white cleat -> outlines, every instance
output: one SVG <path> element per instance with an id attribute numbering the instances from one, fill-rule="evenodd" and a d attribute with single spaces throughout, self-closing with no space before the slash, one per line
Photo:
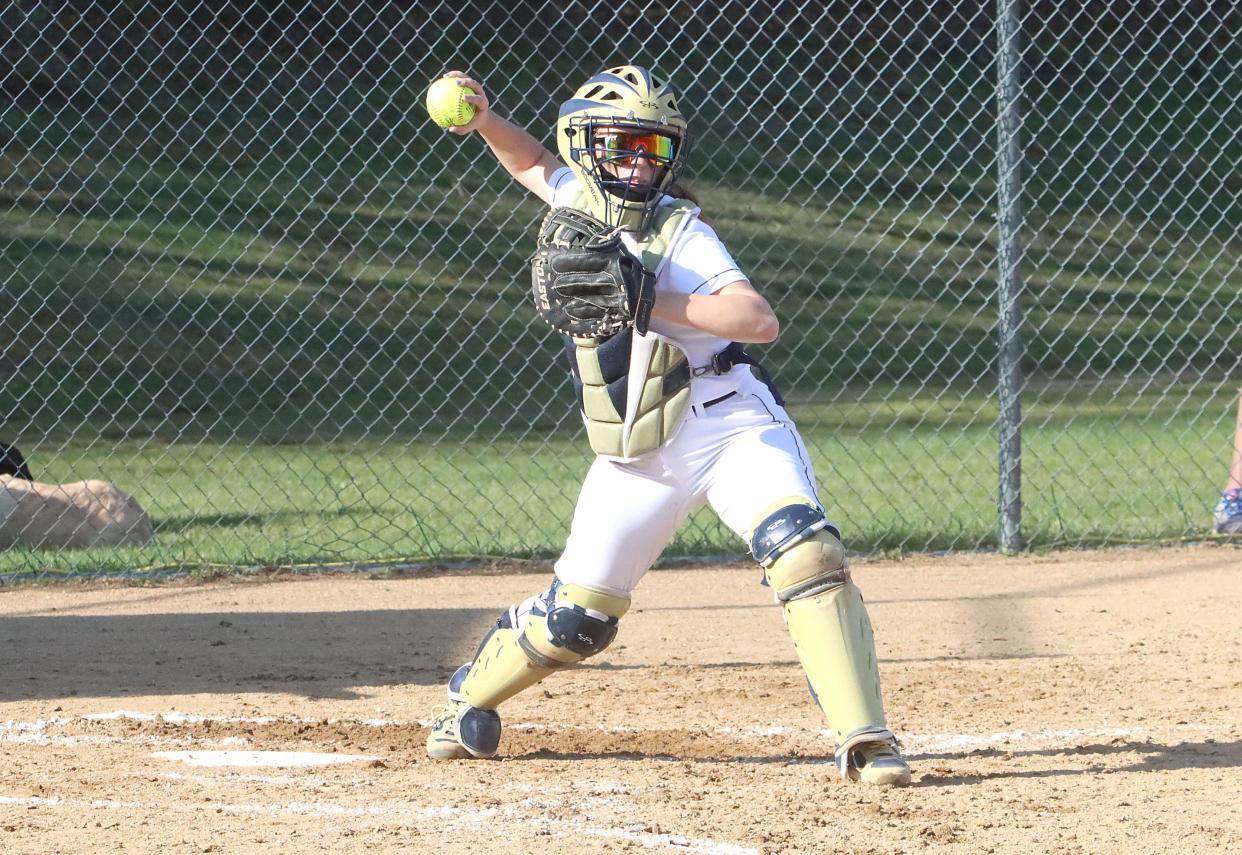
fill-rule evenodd
<path id="1" fill-rule="evenodd" d="M 440 760 L 465 759 L 484 759 L 496 756 L 501 732 L 501 721 L 497 711 L 478 709 L 471 706 L 457 693 L 469 670 L 469 665 L 462 665 L 450 680 L 448 688 L 449 704 L 436 710 L 426 744 L 427 753 L 430 758 Z"/>
<path id="2" fill-rule="evenodd" d="M 437 711 L 426 744 L 427 753 L 430 758 L 440 760 L 465 759 L 483 759 L 493 757 L 497 751 L 501 729 L 500 717 L 494 710 L 481 710 L 471 707 L 463 701 L 454 701 Z"/>
<path id="3" fill-rule="evenodd" d="M 905 787 L 911 783 L 911 771 L 909 766 L 892 745 L 887 743 L 871 742 L 856 746 L 849 753 L 850 779 L 881 787 Z"/>
<path id="4" fill-rule="evenodd" d="M 883 787 L 903 787 L 911 784 L 911 769 L 897 749 L 896 739 L 889 730 L 878 728 L 864 728 L 851 734 L 837 750 L 836 755 L 839 770 L 845 779 Z"/>

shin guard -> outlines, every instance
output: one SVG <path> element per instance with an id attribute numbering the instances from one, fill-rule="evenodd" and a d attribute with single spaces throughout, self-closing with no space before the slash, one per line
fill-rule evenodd
<path id="1" fill-rule="evenodd" d="M 784 608 L 788 628 L 814 696 L 833 730 L 838 746 L 860 732 L 887 731 L 871 624 L 859 589 L 851 581 L 841 586 L 822 593 L 785 603 Z"/>
<path id="2" fill-rule="evenodd" d="M 786 623 L 815 699 L 833 729 L 839 746 L 848 742 L 891 737 L 886 727 L 871 623 L 860 592 L 850 579 L 845 551 L 835 528 L 827 521 L 821 509 L 800 497 L 791 497 L 775 504 L 774 509 L 761 517 L 751 535 L 751 552 L 765 570 L 765 582 L 771 585 L 784 608 Z"/>

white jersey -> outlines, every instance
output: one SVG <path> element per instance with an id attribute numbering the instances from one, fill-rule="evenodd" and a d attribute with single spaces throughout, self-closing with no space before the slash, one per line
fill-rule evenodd
<path id="1" fill-rule="evenodd" d="M 690 294 L 711 294 L 735 282 L 748 281 L 711 226 L 699 219 L 697 207 L 691 216 L 687 216 L 671 244 L 656 278 L 656 290 Z M 710 365 L 713 356 L 727 347 L 732 341 L 692 327 L 652 319 L 649 329 L 672 340 L 686 352 L 689 363 L 694 369 Z M 692 380 L 691 404 L 701 404 L 734 391 L 752 375 L 746 365 L 737 365 L 726 375 L 719 376 L 708 373 Z M 568 167 L 563 166 L 551 175 L 552 207 L 562 207 L 579 198 L 581 187 L 579 180 Z M 622 232 L 622 242 L 633 252 L 637 252 L 635 232 Z M 659 205 L 667 205 L 675 200 L 665 195 Z"/>
<path id="2" fill-rule="evenodd" d="M 801 497 L 821 508 L 809 455 L 789 415 L 747 365 L 735 365 L 727 375 L 694 377 L 685 423 L 667 444 L 628 462 L 597 456 L 584 482 L 565 549 L 554 569 L 559 579 L 612 592 L 629 593 L 655 560 L 688 514 L 696 507 L 709 504 L 728 527 L 745 539 L 760 513 L 782 498 Z M 657 274 L 656 291 L 711 294 L 732 283 L 747 280 L 710 226 L 698 219 L 697 215 L 686 217 Z M 651 328 L 682 346 L 694 368 L 705 365 L 731 342 L 696 328 L 652 321 Z M 579 198 L 579 181 L 567 167 L 560 168 L 551 177 L 553 207 L 565 206 Z M 636 249 L 632 233 L 621 233 L 630 250 Z M 661 205 L 674 201 L 665 195 Z"/>

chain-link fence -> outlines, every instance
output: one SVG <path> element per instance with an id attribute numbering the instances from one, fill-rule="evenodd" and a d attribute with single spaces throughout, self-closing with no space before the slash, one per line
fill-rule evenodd
<path id="1" fill-rule="evenodd" d="M 1229 460 L 1241 367 L 1242 13 L 1236 3 L 830 2 L 189 3 L 9 2 L 0 14 L 3 369 L 1 441 L 21 447 L 37 482 L 105 479 L 134 496 L 154 522 L 154 540 L 142 547 L 65 550 L 10 548 L 0 557 L 0 580 L 50 572 L 446 560 L 483 556 L 552 556 L 560 549 L 589 457 L 557 342 L 528 307 L 526 262 L 540 205 L 510 181 L 480 140 L 441 133 L 421 109 L 425 85 L 449 68 L 469 70 L 486 84 L 496 108 L 550 144 L 557 106 L 589 73 L 624 60 L 655 67 L 681 87 L 695 134 L 688 181 L 740 265 L 775 306 L 785 333 L 758 354 L 779 381 L 813 455 L 824 498 L 854 549 L 876 551 L 1141 541 L 1205 536 Z M 741 554 L 742 546 L 706 512 L 691 518 L 668 554 Z"/>

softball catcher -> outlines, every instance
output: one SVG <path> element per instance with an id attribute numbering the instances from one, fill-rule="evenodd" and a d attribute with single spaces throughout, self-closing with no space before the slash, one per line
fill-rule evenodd
<path id="1" fill-rule="evenodd" d="M 570 531 L 550 588 L 506 610 L 448 684 L 449 703 L 434 719 L 426 750 L 433 759 L 484 758 L 496 754 L 501 734 L 498 705 L 551 674 L 602 652 L 613 642 L 633 590 L 692 510 L 707 503 L 748 545 L 781 606 L 813 695 L 836 734 L 838 768 L 846 778 L 884 786 L 908 785 L 911 773 L 886 725 L 871 627 L 860 591 L 851 580 L 841 536 L 817 496 L 809 456 L 772 383 L 744 351 L 743 344 L 773 341 L 780 327 L 767 301 L 756 292 L 678 181 L 690 139 L 676 90 L 642 67 L 627 65 L 607 69 L 586 81 L 560 109 L 556 132 L 559 159 L 531 135 L 491 111 L 482 85 L 457 71 L 449 73 L 470 90 L 475 117 L 455 133 L 479 132 L 508 172 L 553 209 L 542 226 L 532 267 L 532 291 L 536 309 L 548 324 L 564 335 L 579 406 L 595 458 L 582 487 Z"/>

